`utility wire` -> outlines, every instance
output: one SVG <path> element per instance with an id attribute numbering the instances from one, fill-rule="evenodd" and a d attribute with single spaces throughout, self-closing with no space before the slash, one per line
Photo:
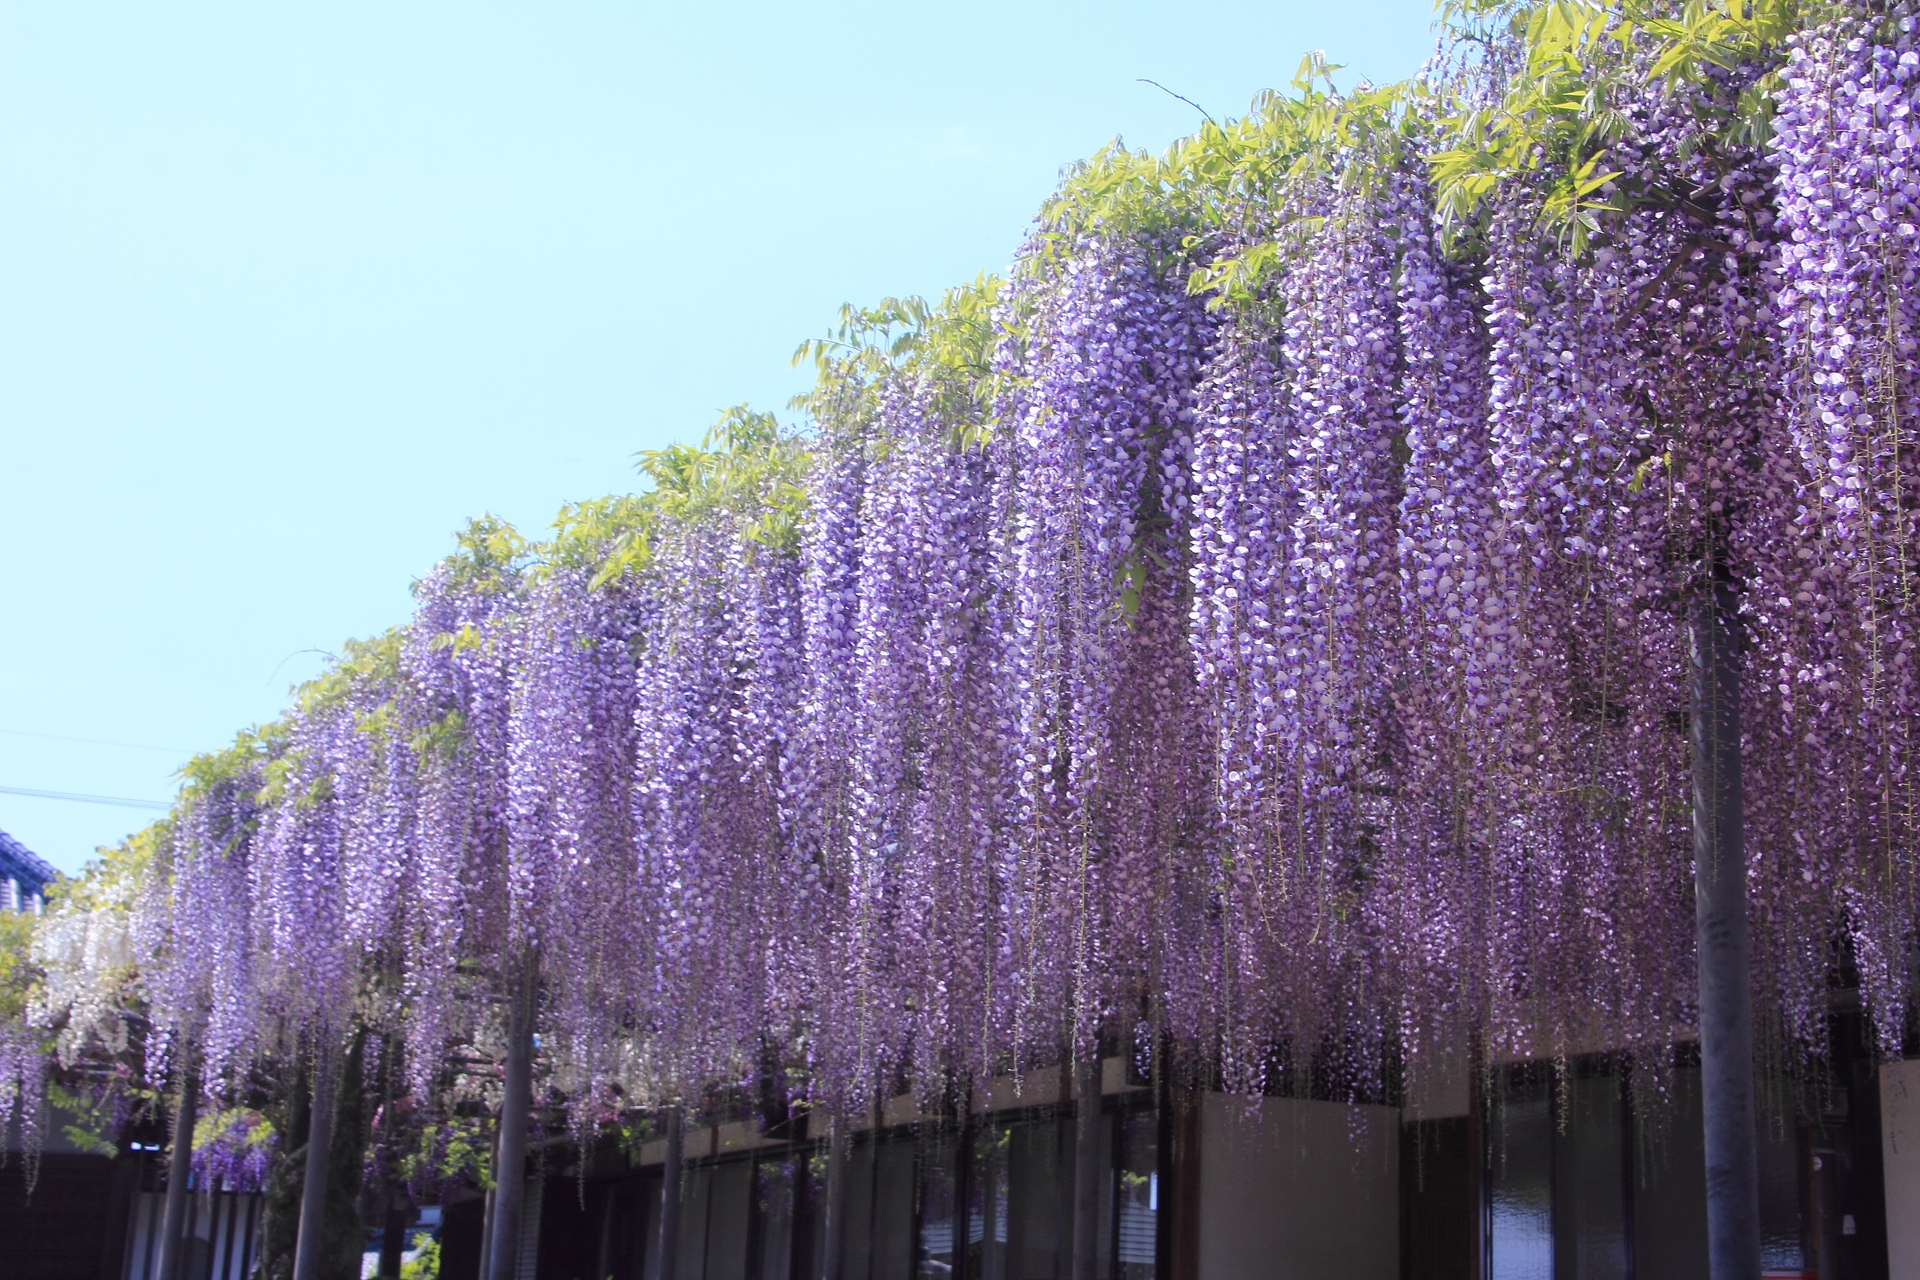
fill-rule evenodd
<path id="1" fill-rule="evenodd" d="M 162 811 L 170 809 L 171 804 L 141 799 L 4 786 L 0 786 L 0 794 L 20 796 L 34 798 Z"/>
<path id="2" fill-rule="evenodd" d="M 13 736 L 91 745 L 98 745 L 161 752 L 182 756 L 194 755 L 191 749 L 151 744 L 139 744 L 121 741 L 11 729 L 0 728 L 0 734 Z"/>

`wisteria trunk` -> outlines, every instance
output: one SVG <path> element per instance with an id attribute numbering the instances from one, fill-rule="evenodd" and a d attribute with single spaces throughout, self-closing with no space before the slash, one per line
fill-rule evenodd
<path id="1" fill-rule="evenodd" d="M 386 1194 L 387 1207 L 382 1222 L 382 1242 L 377 1273 L 381 1280 L 400 1280 L 407 1230 L 406 1212 L 401 1197 L 389 1188 Z"/>
<path id="2" fill-rule="evenodd" d="M 524 961 L 510 1016 L 498 1139 L 498 1165 L 495 1171 L 495 1198 L 491 1235 L 488 1241 L 486 1274 L 490 1280 L 508 1280 L 515 1275 L 525 1188 L 527 1137 L 532 1088 L 532 1042 L 537 970 L 531 958 Z"/>
<path id="3" fill-rule="evenodd" d="M 1072 1280 L 1097 1280 L 1098 1266 L 1102 1099 L 1101 1062 L 1097 1053 L 1082 1056 L 1074 1065 L 1074 1093 L 1076 1101 L 1075 1165 L 1074 1170 Z"/>
<path id="4" fill-rule="evenodd" d="M 677 1262 L 680 1228 L 681 1188 L 683 1177 L 683 1118 L 681 1108 L 677 1105 L 669 1109 L 666 1119 L 666 1146 L 662 1180 L 662 1199 L 659 1233 L 659 1257 L 658 1274 L 662 1277 L 678 1276 Z"/>
<path id="5" fill-rule="evenodd" d="M 324 1030 L 316 1039 L 308 1136 L 303 1169 L 302 1197 L 292 1280 L 318 1280 L 324 1247 L 324 1217 L 334 1105 L 336 1062 L 336 1048 L 333 1036 Z"/>
<path id="6" fill-rule="evenodd" d="M 174 1275 L 182 1270 L 180 1259 L 185 1247 L 185 1231 L 191 1167 L 192 1136 L 196 1121 L 198 1082 L 191 1070 L 182 1073 L 180 1095 L 175 1108 L 172 1152 L 169 1159 L 167 1192 L 164 1207 L 158 1266 L 155 1273 L 159 1280 L 174 1280 Z"/>
<path id="7" fill-rule="evenodd" d="M 1760 1274 L 1757 1145 L 1752 1044 L 1751 990 L 1743 833 L 1738 605 L 1731 584 L 1717 582 L 1696 596 L 1690 609 L 1692 767 L 1700 1037 L 1710 1276 L 1715 1280 L 1751 1280 Z"/>

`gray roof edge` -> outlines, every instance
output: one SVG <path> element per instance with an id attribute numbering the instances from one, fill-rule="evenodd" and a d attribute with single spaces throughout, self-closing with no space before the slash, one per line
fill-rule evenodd
<path id="1" fill-rule="evenodd" d="M 10 834 L 0 829 L 0 877 L 12 878 L 20 882 L 35 893 L 59 876 L 57 870 Z"/>

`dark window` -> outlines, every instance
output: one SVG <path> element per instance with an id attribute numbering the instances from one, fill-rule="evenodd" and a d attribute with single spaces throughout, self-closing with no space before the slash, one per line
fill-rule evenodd
<path id="1" fill-rule="evenodd" d="M 1059 1280 L 1068 1274 L 1072 1242 L 1073 1116 L 1061 1111 L 1007 1118 L 965 1129 L 861 1134 L 849 1145 L 844 1172 L 842 1275 L 848 1280 Z M 817 1142 L 691 1165 L 682 1181 L 680 1252 L 670 1280 L 817 1280 L 824 1274 L 828 1160 L 825 1146 Z M 1096 1274 L 1103 1280 L 1153 1280 L 1159 1218 L 1158 1123 L 1155 1112 L 1111 1111 L 1103 1122 Z M 658 1273 L 659 1175 L 655 1173 L 598 1185 L 592 1191 L 579 1246 L 601 1263 L 602 1280 L 662 1280 Z"/>
<path id="2" fill-rule="evenodd" d="M 873 1247 L 871 1280 L 910 1280 L 914 1269 L 916 1236 L 915 1223 L 917 1162 L 914 1142 L 907 1137 L 880 1141 L 875 1147 L 873 1205 Z"/>
<path id="3" fill-rule="evenodd" d="M 1507 1089 L 1489 1119 L 1490 1158 L 1489 1162 L 1491 1271 L 1493 1280 L 1554 1280 L 1553 1201 L 1553 1126 L 1550 1073 L 1544 1069 L 1510 1072 Z"/>
<path id="4" fill-rule="evenodd" d="M 754 1168 L 754 1191 L 753 1251 L 749 1273 L 753 1280 L 795 1280 L 795 1222 L 802 1158 L 794 1155 L 771 1159 L 762 1159 Z"/>
<path id="5" fill-rule="evenodd" d="M 707 1226 L 713 1179 L 713 1168 L 703 1165 L 686 1170 L 682 1180 L 678 1250 L 672 1280 L 704 1280 L 706 1260 Z"/>
<path id="6" fill-rule="evenodd" d="M 965 1191 L 962 1175 L 963 1139 L 957 1133 L 939 1133 L 924 1139 L 921 1145 L 921 1207 L 916 1275 L 919 1280 L 947 1280 L 955 1275 L 956 1212 L 965 1219 L 965 1206 L 959 1202 Z"/>
<path id="7" fill-rule="evenodd" d="M 1471 1280 L 1473 1265 L 1473 1231 L 1475 1224 L 1473 1130 L 1468 1116 L 1407 1122 L 1400 1130 L 1403 1280 Z"/>
<path id="8" fill-rule="evenodd" d="M 873 1269 L 874 1146 L 870 1140 L 851 1144 L 845 1163 L 843 1203 L 845 1212 L 845 1223 L 842 1240 L 844 1280 L 875 1280 Z"/>
<path id="9" fill-rule="evenodd" d="M 1120 1115 L 1121 1146 L 1117 1168 L 1116 1195 L 1108 1203 L 1118 1203 L 1114 1224 L 1114 1255 L 1117 1259 L 1116 1280 L 1154 1280 L 1159 1202 L 1158 1169 L 1158 1115 L 1153 1111 L 1136 1111 Z"/>
<path id="10" fill-rule="evenodd" d="M 1561 1108 L 1554 1136 L 1554 1224 L 1556 1275 L 1587 1280 L 1628 1280 L 1623 1103 L 1619 1080 L 1601 1065 L 1585 1071 L 1572 1068 L 1557 1097 Z"/>
<path id="11" fill-rule="evenodd" d="M 705 1255 L 705 1280 L 748 1280 L 749 1225 L 752 1203 L 753 1164 L 748 1160 L 734 1159 L 711 1167 Z"/>
<path id="12" fill-rule="evenodd" d="M 1686 1059 L 1664 1070 L 1633 1068 L 1599 1057 L 1559 1066 L 1536 1063 L 1504 1069 L 1484 1112 L 1488 1271 L 1493 1280 L 1689 1280 L 1706 1272 L 1706 1210 L 1699 1067 Z M 1821 1217 L 1822 1125 L 1796 1116 L 1792 1094 L 1808 1082 L 1774 1081 L 1776 1096 L 1763 1100 L 1759 1143 L 1764 1266 L 1771 1272 L 1796 1272 L 1814 1263 L 1807 1239 L 1819 1239 Z M 1409 1232 L 1421 1230 L 1417 1196 L 1408 1202 Z M 1424 1275 L 1414 1259 L 1409 1274 Z"/>

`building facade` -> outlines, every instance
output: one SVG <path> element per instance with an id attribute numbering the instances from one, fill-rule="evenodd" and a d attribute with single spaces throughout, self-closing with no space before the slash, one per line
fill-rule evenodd
<path id="1" fill-rule="evenodd" d="M 1202 1091 L 1157 1091 L 1109 1059 L 1105 1070 L 1096 1276 L 1103 1280 L 1256 1280 L 1263 1277 L 1350 1277 L 1354 1280 L 1672 1280 L 1706 1276 L 1705 1174 L 1700 1132 L 1698 1065 L 1684 1047 L 1656 1071 L 1609 1054 L 1499 1065 L 1484 1073 L 1439 1071 L 1393 1108 L 1305 1098 L 1245 1099 Z M 687 1132 L 676 1265 L 663 1276 L 659 1248 L 664 1142 L 596 1149 L 582 1164 L 554 1146 L 530 1180 L 516 1280 L 1069 1280 L 1072 1245 L 1074 1106 L 1055 1072 L 998 1085 L 965 1121 L 917 1115 L 905 1098 L 855 1128 L 837 1171 L 825 1136 L 737 1122 Z M 1879 1065 L 1866 1050 L 1858 1014 L 1841 1012 L 1830 1059 L 1762 1082 L 1761 1188 L 1766 1276 L 1835 1280 L 1920 1280 L 1920 1059 Z M 478 1280 L 484 1200 L 449 1205 L 442 1237 L 442 1280 Z"/>
<path id="2" fill-rule="evenodd" d="M 58 876 L 56 870 L 5 830 L 0 830 L 0 910 L 38 912 L 42 907 L 46 887 Z"/>

